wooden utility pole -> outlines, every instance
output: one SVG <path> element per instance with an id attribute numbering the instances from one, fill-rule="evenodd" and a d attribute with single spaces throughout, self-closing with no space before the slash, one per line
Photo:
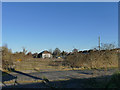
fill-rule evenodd
<path id="1" fill-rule="evenodd" d="M 98 38 L 98 47 L 100 51 L 100 35 Z"/>
<path id="2" fill-rule="evenodd" d="M 120 48 L 120 25 L 118 25 L 118 48 Z M 118 24 L 120 24 L 120 2 L 119 0 L 118 7 Z M 118 53 L 118 68 L 120 72 L 120 53 Z"/>

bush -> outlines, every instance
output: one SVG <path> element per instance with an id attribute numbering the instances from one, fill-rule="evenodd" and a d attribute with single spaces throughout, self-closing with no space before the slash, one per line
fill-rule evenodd
<path id="1" fill-rule="evenodd" d="M 12 68 L 13 64 L 12 55 L 12 51 L 6 47 L 2 47 L 2 69 L 9 70 Z"/>
<path id="2" fill-rule="evenodd" d="M 113 75 L 112 75 L 111 79 L 109 81 L 106 86 L 106 88 L 120 88 L 120 72 L 117 72 Z"/>
<path id="3" fill-rule="evenodd" d="M 87 53 L 81 53 L 83 52 L 79 53 L 75 53 L 72 55 L 68 55 L 65 60 L 65 64 L 66 62 L 69 66 L 73 67 L 77 67 L 92 68 L 101 68 L 114 67 L 118 67 L 118 59 L 117 52 L 114 50 L 103 50 L 99 51 L 90 51 Z"/>

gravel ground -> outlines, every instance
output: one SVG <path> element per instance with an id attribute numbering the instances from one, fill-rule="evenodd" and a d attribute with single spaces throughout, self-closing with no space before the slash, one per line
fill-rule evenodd
<path id="1" fill-rule="evenodd" d="M 47 78 L 50 81 L 62 80 L 69 79 L 80 79 L 94 77 L 108 75 L 112 75 L 115 71 L 116 73 L 116 69 L 109 69 L 108 71 L 100 70 L 78 70 L 62 71 L 55 71 L 39 72 L 25 73 L 17 71 L 16 71 L 13 73 L 6 75 L 2 77 L 3 82 L 6 81 L 4 82 L 12 80 L 16 78 L 16 79 L 18 82 L 21 81 L 32 81 L 39 80 L 43 80 L 43 78 Z M 20 83 L 16 86 L 13 87 L 20 87 L 19 88 L 23 87 L 24 88 L 29 88 L 27 87 L 31 88 L 32 86 L 32 88 L 36 87 L 34 88 L 48 87 L 46 86 L 42 83 L 32 83 L 30 84 Z M 76 87 L 77 83 L 69 83 L 69 86 L 66 85 L 65 87 Z M 13 84 L 5 84 L 9 86 Z M 4 86 L 2 87 L 6 87 L 8 86 Z M 17 75 L 17 79 L 16 77 Z M 14 86 L 10 86 L 12 87 Z"/>

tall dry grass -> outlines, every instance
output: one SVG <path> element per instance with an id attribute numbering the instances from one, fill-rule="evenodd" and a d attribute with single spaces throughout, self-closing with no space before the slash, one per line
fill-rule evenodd
<path id="1" fill-rule="evenodd" d="M 66 60 L 65 61 L 69 66 L 73 67 L 77 67 L 92 68 L 109 68 L 118 67 L 118 52 L 115 50 L 103 50 L 101 51 L 91 51 L 87 54 L 81 53 L 83 52 L 79 53 L 75 53 L 72 55 L 67 56 Z"/>

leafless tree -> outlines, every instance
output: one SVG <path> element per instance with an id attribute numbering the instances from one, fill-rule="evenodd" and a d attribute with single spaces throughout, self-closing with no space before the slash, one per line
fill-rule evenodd
<path id="1" fill-rule="evenodd" d="M 26 48 L 24 47 L 22 47 L 23 51 L 24 56 L 27 52 Z"/>
<path id="2" fill-rule="evenodd" d="M 78 49 L 74 48 L 72 52 L 75 53 L 79 52 L 78 51 Z"/>
<path id="3" fill-rule="evenodd" d="M 53 56 L 55 57 L 60 55 L 61 52 L 59 48 L 56 48 L 53 52 Z"/>
<path id="4" fill-rule="evenodd" d="M 117 48 L 115 47 L 117 46 L 113 43 L 101 43 L 101 45 L 100 49 L 103 50 L 109 50 Z"/>

